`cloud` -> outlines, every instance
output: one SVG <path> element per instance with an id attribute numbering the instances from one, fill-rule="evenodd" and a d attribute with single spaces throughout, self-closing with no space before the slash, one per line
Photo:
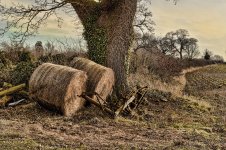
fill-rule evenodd
<path id="1" fill-rule="evenodd" d="M 46 21 L 46 24 L 41 25 L 40 29 L 38 33 L 39 37 L 45 37 L 56 39 L 54 38 L 71 37 L 75 37 L 82 36 L 83 28 L 77 17 L 76 13 L 70 13 L 70 15 L 66 14 L 60 9 L 57 12 L 58 16 L 62 18 L 63 20 L 62 25 L 61 23 L 61 28 L 59 28 L 56 16 L 53 15 L 49 17 Z M 8 6 L 12 6 L 13 2 L 15 6 L 17 4 L 29 5 L 34 4 L 34 1 L 36 0 L 1 0 L 1 4 Z"/>
<path id="2" fill-rule="evenodd" d="M 181 28 L 186 29 L 190 32 L 191 36 L 197 38 L 199 41 L 200 49 L 202 50 L 206 48 L 213 50 L 217 54 L 225 55 L 226 45 L 226 17 L 224 17 L 226 13 L 226 0 L 207 0 L 203 1 L 199 0 L 180 0 L 175 6 L 172 2 L 168 2 L 164 0 L 152 0 L 151 9 L 153 14 L 153 18 L 156 24 L 155 28 L 156 34 L 162 36 L 166 34 L 167 32 L 176 30 Z M 78 22 L 75 26 L 76 14 L 69 15 L 59 12 L 60 16 L 64 19 L 62 26 L 62 28 L 58 28 L 55 16 L 50 17 L 47 21 L 47 24 L 42 26 L 37 37 L 32 39 L 40 39 L 38 38 L 46 39 L 50 39 L 68 37 L 73 37 L 82 36 L 82 25 Z M 33 0 L 1 0 L 1 3 L 7 5 L 12 5 L 12 2 L 17 3 L 22 3 L 26 5 L 32 4 Z"/>
<path id="3" fill-rule="evenodd" d="M 153 18 L 156 24 L 156 30 L 157 35 L 163 36 L 167 32 L 176 30 L 181 28 L 189 31 L 191 35 L 199 40 L 200 49 L 204 49 L 207 48 L 213 50 L 215 54 L 220 54 L 223 56 L 225 55 L 226 45 L 226 19 L 223 14 L 226 14 L 226 0 L 207 0 L 203 1 L 193 0 L 179 1 L 177 5 L 173 5 L 172 3 L 161 0 L 152 0 L 152 6 Z"/>
<path id="4" fill-rule="evenodd" d="M 72 36 L 81 36 L 83 31 L 83 28 L 80 22 L 74 22 L 75 18 L 71 18 L 65 15 L 66 16 L 63 16 L 64 19 L 59 28 L 56 18 L 49 18 L 46 25 L 40 29 L 40 33 L 39 34 L 45 35 L 48 34 L 46 35 L 58 36 L 56 37 L 61 36 L 69 35 Z"/>

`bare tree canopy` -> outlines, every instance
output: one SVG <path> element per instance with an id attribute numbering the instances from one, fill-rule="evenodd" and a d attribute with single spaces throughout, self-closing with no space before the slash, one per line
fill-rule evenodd
<path id="1" fill-rule="evenodd" d="M 138 32 L 143 34 L 143 35 L 147 33 L 151 33 L 154 31 L 153 24 L 154 26 L 154 21 L 152 19 L 152 14 L 147 4 L 150 4 L 150 1 L 149 3 L 144 0 L 138 0 L 137 8 L 137 12 L 135 16 L 134 24 L 135 32 Z"/>
<path id="2" fill-rule="evenodd" d="M 194 38 L 191 38 L 187 39 L 187 44 L 185 46 L 185 51 L 184 49 L 185 57 L 189 59 L 193 59 L 199 55 L 200 53 L 199 49 L 198 44 L 197 45 L 198 40 Z"/>
<path id="3" fill-rule="evenodd" d="M 185 57 L 191 59 L 192 59 L 198 56 L 199 55 L 198 44 L 197 45 L 198 40 L 194 38 L 190 38 L 189 36 L 189 32 L 187 30 L 183 29 L 177 29 L 179 30 L 169 32 L 162 38 L 158 41 L 159 49 L 163 52 L 161 53 L 177 56 L 179 56 L 180 59 L 184 59 L 182 58 Z"/>
<path id="4" fill-rule="evenodd" d="M 168 32 L 165 36 L 165 37 L 159 39 L 158 42 L 159 48 L 163 54 L 165 54 L 174 55 L 175 51 L 174 52 L 175 46 L 175 40 L 173 36 L 174 36 L 174 33 L 172 32 Z"/>
<path id="5" fill-rule="evenodd" d="M 26 40 L 27 37 L 32 35 L 37 34 L 40 28 L 41 27 L 49 21 L 47 19 L 51 16 L 55 17 L 59 27 L 60 26 L 62 25 L 63 19 L 61 13 L 64 12 L 69 15 L 71 15 L 74 11 L 69 2 L 70 1 L 52 0 L 35 0 L 28 3 L 12 3 L 8 5 L 3 5 L 3 2 L 0 2 L 0 12 L 1 22 L 4 23 L 0 29 L 0 35 L 4 35 L 7 31 L 11 33 L 14 40 L 18 40 L 22 42 Z M 59 9 L 63 12 L 58 11 Z"/>
<path id="6" fill-rule="evenodd" d="M 83 8 L 84 16 L 88 11 L 92 9 L 97 8 L 102 11 L 105 11 L 117 4 L 119 0 L 34 0 L 28 4 L 20 3 L 12 3 L 8 6 L 3 5 L 4 0 L 0 3 L 1 22 L 5 24 L 0 29 L 0 35 L 3 35 L 11 29 L 14 39 L 20 39 L 20 41 L 24 41 L 27 37 L 38 33 L 38 31 L 42 24 L 45 24 L 48 18 L 52 15 L 56 17 L 59 27 L 63 21 L 62 17 L 57 10 L 61 8 L 61 10 L 68 14 L 75 12 L 71 5 Z M 149 18 L 153 16 L 150 11 L 147 11 L 147 6 L 151 2 L 148 0 L 138 0 L 138 12 L 135 20 L 134 27 L 142 32 L 147 31 L 153 31 L 152 25 L 155 23 Z M 177 0 L 173 0 L 173 2 L 177 3 Z M 171 0 L 166 0 L 169 1 Z M 146 3 L 146 8 L 145 6 Z"/>
<path id="7" fill-rule="evenodd" d="M 224 58 L 222 56 L 218 55 L 214 55 L 214 57 L 213 55 L 211 59 L 218 62 L 224 62 Z"/>

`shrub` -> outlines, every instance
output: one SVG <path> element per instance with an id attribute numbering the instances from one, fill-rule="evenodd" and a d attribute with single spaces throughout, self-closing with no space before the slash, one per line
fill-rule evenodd
<path id="1" fill-rule="evenodd" d="M 4 66 L 3 65 L 0 69 L 0 88 L 2 86 L 3 82 L 10 82 L 11 80 L 10 72 L 12 71 L 12 68 L 8 68 Z"/>
<path id="2" fill-rule="evenodd" d="M 59 53 L 61 54 L 51 55 L 41 56 L 39 57 L 39 61 L 40 63 L 44 63 L 49 62 L 55 64 L 64 65 L 68 64 L 68 61 L 66 57 L 63 53 Z"/>
<path id="3" fill-rule="evenodd" d="M 13 85 L 17 85 L 22 83 L 26 83 L 26 85 L 29 81 L 31 75 L 35 69 L 36 66 L 30 62 L 21 62 L 17 64 L 17 65 L 10 74 L 11 76 L 11 82 Z"/>
<path id="4" fill-rule="evenodd" d="M 175 76 L 179 74 L 181 72 L 182 68 L 181 63 L 180 65 L 179 60 L 174 58 L 170 56 L 166 56 L 162 54 L 155 54 L 157 58 L 156 57 L 156 61 L 151 62 L 148 68 L 150 72 L 151 72 L 159 76 L 160 76 L 160 78 L 164 80 L 171 76 Z"/>
<path id="5" fill-rule="evenodd" d="M 1 66 L 6 66 L 11 64 L 11 61 L 7 58 L 6 57 L 5 52 L 1 51 L 0 52 L 0 62 Z"/>
<path id="6" fill-rule="evenodd" d="M 151 73 L 160 77 L 163 81 L 167 81 L 171 80 L 171 77 L 179 75 L 183 69 L 186 69 L 192 67 L 199 67 L 217 63 L 222 63 L 222 61 L 217 61 L 201 59 L 183 59 L 183 60 L 176 58 L 172 56 L 166 55 L 158 51 L 149 51 L 144 49 L 140 49 L 134 53 L 134 51 L 131 55 L 130 64 L 130 73 L 137 73 L 135 72 L 143 73 L 147 73 L 147 69 L 149 74 L 150 73 Z"/>
<path id="7" fill-rule="evenodd" d="M 62 52 L 61 54 L 57 54 L 52 56 L 52 59 L 53 63 L 57 64 L 64 65 L 68 64 L 68 62 L 66 57 Z"/>
<path id="8" fill-rule="evenodd" d="M 28 51 L 18 51 L 19 61 L 20 62 L 31 62 L 32 61 L 32 57 L 30 52 Z"/>
<path id="9" fill-rule="evenodd" d="M 69 65 L 72 60 L 76 57 L 82 57 L 87 58 L 87 57 L 86 53 L 72 52 L 66 52 L 62 53 L 59 53 L 54 55 L 50 55 L 40 56 L 38 60 L 40 63 L 44 63 L 48 62 L 61 65 Z"/>
<path id="10" fill-rule="evenodd" d="M 51 61 L 51 56 L 49 55 L 42 55 L 44 56 L 40 56 L 38 59 L 39 62 L 42 63 L 51 62 L 52 60 Z"/>

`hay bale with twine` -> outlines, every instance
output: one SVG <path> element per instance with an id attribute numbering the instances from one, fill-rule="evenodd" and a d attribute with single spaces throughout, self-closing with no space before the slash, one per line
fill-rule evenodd
<path id="1" fill-rule="evenodd" d="M 89 96 L 93 98 L 93 99 L 97 101 L 97 99 L 95 95 L 93 95 L 94 92 L 99 94 L 100 95 L 103 100 L 102 100 L 99 101 L 103 104 L 104 103 L 103 99 L 104 100 L 106 100 L 107 96 L 112 92 L 115 81 L 114 73 L 112 69 L 105 67 L 85 58 L 75 57 L 71 63 L 71 67 L 87 72 L 88 79 L 87 84 L 87 89 L 86 87 L 87 93 L 91 93 Z"/>
<path id="2" fill-rule="evenodd" d="M 82 93 L 86 91 L 86 86 L 87 76 L 85 72 L 69 67 L 47 63 L 43 63 L 45 64 L 40 65 L 33 73 L 29 82 L 29 97 L 34 100 L 38 102 L 41 105 L 50 110 L 54 110 L 60 112 L 64 115 L 66 116 L 70 116 L 74 114 L 81 108 L 82 108 L 85 102 L 86 101 L 82 98 L 78 96 L 82 94 Z"/>

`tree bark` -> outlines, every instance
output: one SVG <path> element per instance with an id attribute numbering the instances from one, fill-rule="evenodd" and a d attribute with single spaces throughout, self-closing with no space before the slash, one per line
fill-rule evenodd
<path id="1" fill-rule="evenodd" d="M 180 58 L 182 61 L 183 57 L 183 47 L 184 47 L 182 43 L 181 44 L 179 51 Z"/>
<path id="2" fill-rule="evenodd" d="M 183 55 L 181 50 L 179 53 L 180 55 L 180 59 L 183 59 Z"/>
<path id="3" fill-rule="evenodd" d="M 92 32 L 92 33 L 87 36 L 85 34 L 85 38 L 88 44 L 88 48 L 90 52 L 98 53 L 93 60 L 104 65 L 113 69 L 115 73 L 116 78 L 116 82 L 115 91 L 117 96 L 124 95 L 128 92 L 128 87 L 126 69 L 126 64 L 128 52 L 130 46 L 132 42 L 133 36 L 133 21 L 136 11 L 137 4 L 137 0 L 120 0 L 112 4 L 106 8 L 102 9 L 95 6 L 91 7 L 80 7 L 76 5 L 72 5 L 77 13 L 84 27 L 85 32 Z M 87 26 L 87 20 L 90 20 L 91 17 L 92 25 L 90 29 L 90 21 Z M 104 38 L 99 34 L 105 34 L 104 39 L 102 39 L 102 43 L 99 42 L 101 38 Z M 99 29 L 94 32 L 93 28 Z M 99 57 L 104 54 L 105 58 Z M 93 42 L 97 38 L 97 42 Z M 98 62 L 99 58 L 102 61 Z M 99 32 L 101 28 L 103 31 Z M 92 60 L 93 56 L 90 56 Z M 104 51 L 102 50 L 99 49 L 104 49 Z"/>

